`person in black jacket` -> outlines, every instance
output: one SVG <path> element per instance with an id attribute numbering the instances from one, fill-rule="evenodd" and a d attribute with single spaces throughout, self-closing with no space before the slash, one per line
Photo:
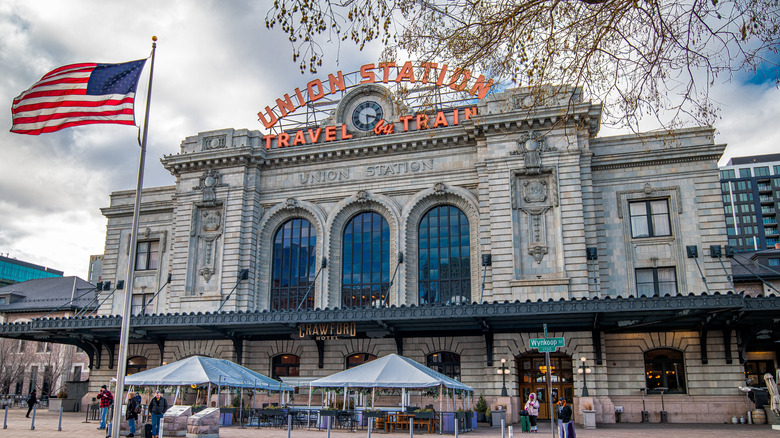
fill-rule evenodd
<path id="1" fill-rule="evenodd" d="M 134 437 L 136 430 L 136 422 L 141 409 L 141 405 L 138 402 L 133 392 L 128 392 L 128 401 L 126 409 L 126 418 L 128 422 L 129 429 L 129 433 L 126 437 Z"/>
<path id="2" fill-rule="evenodd" d="M 26 416 L 28 418 L 34 406 L 38 403 L 36 390 L 34 387 L 32 391 L 29 395 L 27 399 L 28 409 Z"/>
<path id="3" fill-rule="evenodd" d="M 160 421 L 164 414 L 169 408 L 167 400 L 163 397 L 162 393 L 159 389 L 148 405 L 148 409 L 151 415 L 152 431 L 153 438 L 159 438 L 159 429 Z"/>
<path id="4" fill-rule="evenodd" d="M 560 397 L 558 403 L 558 416 L 559 438 L 568 438 L 568 431 L 569 423 L 571 422 L 573 413 L 571 407 L 567 404 L 567 400 L 563 397 Z"/>

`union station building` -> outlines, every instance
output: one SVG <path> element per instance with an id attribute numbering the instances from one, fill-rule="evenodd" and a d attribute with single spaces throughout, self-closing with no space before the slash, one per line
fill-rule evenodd
<path id="1" fill-rule="evenodd" d="M 575 420 L 581 422 L 580 409 L 592 404 L 599 422 L 640 421 L 644 401 L 652 423 L 666 410 L 669 422 L 724 422 L 745 412 L 745 395 L 737 387 L 763 382 L 759 375 L 777 368 L 779 297 L 734 292 L 726 251 L 727 239 L 717 163 L 726 146 L 715 142 L 713 128 L 689 128 L 672 132 L 599 137 L 602 105 L 588 101 L 580 88 L 554 87 L 539 92 L 491 87 L 492 83 L 442 66 L 405 63 L 394 66 L 369 64 L 352 74 L 335 73 L 287 93 L 258 113 L 265 130 L 227 129 L 198 133 L 183 140 L 177 153 L 163 157 L 161 163 L 175 178 L 175 185 L 143 189 L 136 260 L 128 262 L 135 190 L 115 192 L 103 212 L 107 222 L 99 316 L 52 318 L 0 326 L 1 336 L 77 344 L 90 355 L 90 387 L 95 390 L 115 376 L 124 293 L 133 293 L 128 371 L 151 368 L 196 354 L 233 360 L 256 371 L 298 385 L 395 352 L 468 384 L 493 407 L 505 405 L 511 422 L 531 392 L 539 393 L 541 418 L 549 418 L 545 354 L 530 346 L 534 338 L 564 338 L 565 344 L 551 353 L 552 395 L 575 401 Z M 123 284 L 130 266 L 134 268 L 133 285 Z"/>

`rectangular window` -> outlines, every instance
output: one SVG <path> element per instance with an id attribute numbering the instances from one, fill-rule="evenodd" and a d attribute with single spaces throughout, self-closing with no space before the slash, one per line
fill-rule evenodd
<path id="1" fill-rule="evenodd" d="M 38 376 L 37 377 L 38 368 L 37 366 L 33 366 L 30 370 L 30 378 L 28 390 L 27 393 L 32 392 L 33 389 L 36 388 L 37 384 L 37 380 Z"/>
<path id="2" fill-rule="evenodd" d="M 632 238 L 650 237 L 667 236 L 671 235 L 669 213 L 667 200 L 653 200 L 633 202 L 629 203 L 630 216 L 632 233 Z"/>
<path id="3" fill-rule="evenodd" d="M 774 165 L 773 167 L 774 175 L 776 175 L 780 176 L 780 165 Z"/>
<path id="4" fill-rule="evenodd" d="M 137 248 L 135 270 L 155 270 L 158 268 L 159 246 L 159 240 L 154 240 L 152 241 L 143 241 L 137 243 Z"/>
<path id="5" fill-rule="evenodd" d="M 771 258 L 769 259 L 768 260 L 768 265 L 773 267 L 777 267 L 780 266 L 780 258 Z"/>
<path id="6" fill-rule="evenodd" d="M 72 379 L 72 381 L 77 382 L 81 381 L 82 367 L 80 366 L 75 366 L 73 370 Z"/>
<path id="7" fill-rule="evenodd" d="M 677 294 L 676 272 L 674 267 L 665 267 L 663 268 L 648 268 L 636 269 L 636 284 L 638 296 L 663 296 L 667 294 L 672 295 Z"/>
<path id="8" fill-rule="evenodd" d="M 739 191 L 745 191 L 748 189 L 747 182 L 745 181 L 738 181 L 736 185 L 736 189 Z"/>
<path id="9" fill-rule="evenodd" d="M 760 166 L 762 167 L 758 167 L 754 168 L 754 172 L 756 177 L 770 176 L 769 175 L 769 167 L 767 166 Z"/>
<path id="10" fill-rule="evenodd" d="M 721 170 L 720 173 L 720 178 L 723 179 L 733 179 L 736 177 L 734 169 L 730 169 L 726 170 Z"/>
<path id="11" fill-rule="evenodd" d="M 738 170 L 741 178 L 748 178 L 752 176 L 751 173 L 751 169 L 749 168 L 743 168 Z"/>
<path id="12" fill-rule="evenodd" d="M 152 312 L 154 308 L 153 304 L 149 302 L 155 294 L 150 293 L 148 294 L 133 294 L 132 299 L 132 305 L 131 309 L 132 315 L 148 314 Z"/>

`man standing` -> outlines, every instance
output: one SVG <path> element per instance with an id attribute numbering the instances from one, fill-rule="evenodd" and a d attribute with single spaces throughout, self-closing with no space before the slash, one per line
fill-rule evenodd
<path id="1" fill-rule="evenodd" d="M 159 438 L 159 431 L 160 421 L 169 406 L 166 399 L 162 395 L 162 391 L 157 390 L 154 398 L 148 403 L 148 409 L 151 415 L 152 433 L 153 438 Z"/>
<path id="2" fill-rule="evenodd" d="M 126 418 L 128 422 L 129 429 L 129 433 L 126 437 L 134 437 L 136 430 L 136 421 L 141 410 L 141 406 L 138 402 L 133 392 L 129 392 L 128 397 L 128 401 L 126 409 Z"/>
<path id="3" fill-rule="evenodd" d="M 572 418 L 573 413 L 571 407 L 567 404 L 567 400 L 563 397 L 561 397 L 558 402 L 558 416 L 559 438 L 569 438 L 568 430 L 569 424 Z"/>
<path id="4" fill-rule="evenodd" d="M 108 390 L 106 385 L 103 384 L 97 397 L 99 400 L 99 408 L 101 420 L 100 425 L 97 429 L 106 429 L 106 420 L 108 413 L 109 408 L 113 405 L 113 397 L 112 393 Z"/>

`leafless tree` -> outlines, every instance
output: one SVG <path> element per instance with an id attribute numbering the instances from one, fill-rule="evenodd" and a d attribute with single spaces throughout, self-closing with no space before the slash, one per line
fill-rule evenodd
<path id="1" fill-rule="evenodd" d="M 691 120 L 705 125 L 717 120 L 718 109 L 709 92 L 717 81 L 730 80 L 737 71 L 754 71 L 761 66 L 769 66 L 772 81 L 778 81 L 778 66 L 770 61 L 780 46 L 780 0 L 492 0 L 276 0 L 266 17 L 266 27 L 282 29 L 292 44 L 293 59 L 303 71 L 317 72 L 324 53 L 322 44 L 350 40 L 363 49 L 368 42 L 378 41 L 386 46 L 384 58 L 393 59 L 397 53 L 404 52 L 424 61 L 448 61 L 458 67 L 509 79 L 515 84 L 532 90 L 548 84 L 567 84 L 584 87 L 585 95 L 604 103 L 604 124 L 637 128 L 641 117 L 652 114 L 669 128 Z"/>

